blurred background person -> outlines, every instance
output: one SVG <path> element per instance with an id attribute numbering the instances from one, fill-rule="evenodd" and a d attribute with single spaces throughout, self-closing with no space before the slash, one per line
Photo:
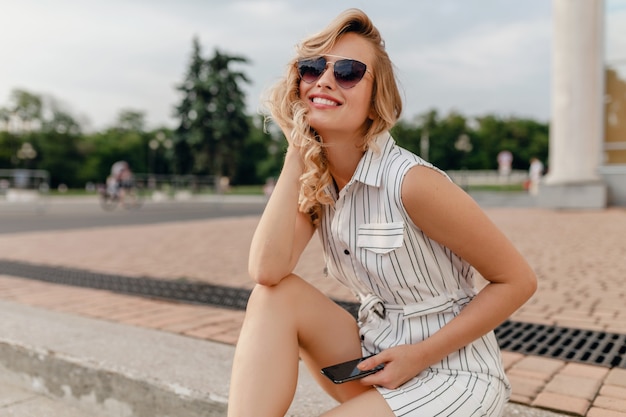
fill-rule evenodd
<path id="1" fill-rule="evenodd" d="M 537 195 L 538 191 L 539 183 L 543 175 L 544 171 L 544 165 L 538 158 L 534 157 L 530 159 L 529 174 L 529 192 L 533 195 Z"/>

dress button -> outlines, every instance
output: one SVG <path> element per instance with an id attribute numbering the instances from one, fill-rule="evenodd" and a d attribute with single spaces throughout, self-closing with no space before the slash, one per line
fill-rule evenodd
<path id="1" fill-rule="evenodd" d="M 361 341 L 364 341 L 365 340 L 365 336 L 363 335 L 360 336 Z"/>
<path id="2" fill-rule="evenodd" d="M 345 249 L 344 252 L 344 254 L 349 255 L 350 253 L 351 252 L 347 249 Z"/>

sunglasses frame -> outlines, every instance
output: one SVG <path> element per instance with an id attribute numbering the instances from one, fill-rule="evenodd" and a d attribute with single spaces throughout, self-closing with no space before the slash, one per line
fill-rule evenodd
<path id="1" fill-rule="evenodd" d="M 298 59 L 295 64 L 296 67 L 301 80 L 308 84 L 312 84 L 321 78 L 328 68 L 329 64 L 332 64 L 333 68 L 333 75 L 337 84 L 344 89 L 350 89 L 356 86 L 364 77 L 366 73 L 373 75 L 365 63 L 362 62 L 355 59 L 341 56 L 328 54 Z M 352 67 L 355 63 L 363 66 L 364 70 L 362 75 L 355 81 L 350 80 L 348 81 L 344 80 L 337 71 L 336 64 L 342 65 L 347 62 Z M 312 62 L 310 63 L 318 62 L 320 59 L 324 61 L 324 68 L 315 78 L 308 81 L 303 76 L 301 68 L 305 62 Z M 328 61 L 327 57 L 341 58 L 333 62 Z"/>

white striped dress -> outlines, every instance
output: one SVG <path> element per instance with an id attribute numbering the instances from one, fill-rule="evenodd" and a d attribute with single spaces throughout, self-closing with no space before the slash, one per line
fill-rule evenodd
<path id="1" fill-rule="evenodd" d="M 430 336 L 455 317 L 475 295 L 472 266 L 448 249 L 428 237 L 412 222 L 401 201 L 401 184 L 408 170 L 416 165 L 433 166 L 396 144 L 389 133 L 376 137 L 376 145 L 364 154 L 351 180 L 338 194 L 334 189 L 328 190 L 335 200 L 335 207 L 325 206 L 321 219 L 319 233 L 324 249 L 328 274 L 352 289 L 360 299 L 359 322 L 363 355 L 376 353 L 393 346 L 419 342 Z M 510 393 L 510 387 L 503 369 L 499 349 L 494 334 L 491 332 L 433 365 L 396 390 L 377 388 L 397 416 L 500 416 Z"/>

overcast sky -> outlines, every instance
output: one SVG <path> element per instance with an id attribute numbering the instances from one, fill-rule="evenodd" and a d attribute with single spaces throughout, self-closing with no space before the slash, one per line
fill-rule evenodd
<path id="1" fill-rule="evenodd" d="M 409 119 L 434 107 L 444 114 L 454 109 L 470 117 L 492 112 L 504 116 L 530 117 L 546 121 L 550 118 L 550 64 L 552 4 L 551 0 L 367 0 L 344 2 L 335 0 L 297 1 L 275 0 L 0 0 L 0 107 L 8 105 L 11 89 L 20 88 L 38 94 L 51 95 L 63 102 L 71 113 L 88 119 L 93 130 L 112 125 L 121 109 L 145 111 L 149 127 L 174 126 L 173 108 L 180 100 L 174 86 L 182 81 L 189 63 L 193 36 L 199 37 L 205 58 L 212 56 L 214 49 L 248 58 L 251 62 L 241 68 L 253 82 L 247 89 L 249 112 L 258 110 L 261 95 L 283 72 L 286 63 L 294 54 L 294 45 L 304 37 L 322 28 L 346 7 L 358 7 L 368 13 L 385 38 L 388 51 L 397 68 L 405 100 L 404 118 Z M 606 52 L 615 59 L 626 58 L 626 0 L 606 0 L 607 26 L 617 34 Z M 623 58 L 614 50 L 625 51 Z"/>

